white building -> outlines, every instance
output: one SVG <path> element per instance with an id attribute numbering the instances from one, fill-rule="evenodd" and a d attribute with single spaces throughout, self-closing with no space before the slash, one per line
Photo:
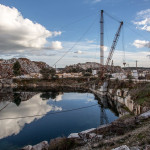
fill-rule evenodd
<path id="1" fill-rule="evenodd" d="M 119 80 L 126 79 L 128 77 L 123 73 L 114 73 L 113 72 L 112 77 L 116 79 L 118 78 Z"/>
<path id="2" fill-rule="evenodd" d="M 133 70 L 132 69 L 131 74 L 135 79 L 138 79 L 138 74 L 137 70 Z"/>
<path id="3" fill-rule="evenodd" d="M 19 79 L 26 79 L 33 78 L 28 74 L 24 75 L 22 75 L 14 77 L 12 78 L 16 79 L 14 78 Z"/>
<path id="4" fill-rule="evenodd" d="M 67 73 L 59 74 L 55 74 L 60 78 L 70 78 L 74 77 L 77 78 L 82 76 L 82 72 L 78 73 Z"/>
<path id="5" fill-rule="evenodd" d="M 92 70 L 92 75 L 96 75 L 97 74 L 97 70 Z"/>

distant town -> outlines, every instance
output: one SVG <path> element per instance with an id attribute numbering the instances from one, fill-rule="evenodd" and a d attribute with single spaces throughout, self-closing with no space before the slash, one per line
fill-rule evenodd
<path id="1" fill-rule="evenodd" d="M 12 59 L 7 60 L 1 59 L 0 62 L 0 79 L 16 79 L 14 78 L 23 79 L 27 79 L 36 78 L 40 79 L 45 78 L 49 79 L 52 78 L 71 78 L 88 77 L 92 76 L 93 77 L 98 77 L 100 72 L 101 67 L 99 63 L 93 62 L 80 63 L 68 66 L 64 68 L 53 68 L 44 62 L 42 62 L 32 61 L 26 58 L 14 58 Z M 121 80 L 128 79 L 145 80 L 149 80 L 150 78 L 150 68 L 134 67 L 129 67 L 113 66 L 109 66 L 108 69 L 107 76 L 108 74 L 111 79 L 117 79 Z M 15 67 L 16 61 L 19 67 L 16 67 L 16 74 L 15 71 Z M 47 76 L 45 77 L 42 75 L 46 74 Z"/>

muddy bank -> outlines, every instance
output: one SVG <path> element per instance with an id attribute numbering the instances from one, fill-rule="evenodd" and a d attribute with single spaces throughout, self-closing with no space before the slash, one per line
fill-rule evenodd
<path id="1" fill-rule="evenodd" d="M 62 78 L 46 79 L 48 80 L 42 79 L 38 79 L 34 78 L 28 79 L 0 79 L 0 88 L 10 87 L 14 88 L 13 87 L 43 87 L 54 88 L 55 86 L 60 87 L 58 86 L 63 87 L 63 86 L 72 87 L 77 87 L 88 88 L 89 84 L 95 81 L 97 79 L 94 77 L 81 77 L 79 78 Z"/>
<path id="2" fill-rule="evenodd" d="M 88 81 L 92 82 L 96 79 L 94 78 L 86 78 L 82 77 L 84 78 L 74 78 L 56 79 L 50 79 L 46 80 L 42 79 L 1 79 L 0 82 L 0 93 L 11 93 L 14 91 L 31 91 L 35 92 L 42 91 L 55 91 L 74 92 L 90 92 L 89 89 L 89 84 L 86 82 Z"/>

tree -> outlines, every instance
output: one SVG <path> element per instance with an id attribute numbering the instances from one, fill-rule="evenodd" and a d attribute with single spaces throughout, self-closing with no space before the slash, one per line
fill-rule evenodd
<path id="1" fill-rule="evenodd" d="M 92 73 L 92 68 L 88 68 L 87 70 L 86 68 L 86 72 Z"/>
<path id="2" fill-rule="evenodd" d="M 85 71 L 84 76 L 90 76 L 93 75 L 89 72 L 86 72 Z"/>
<path id="3" fill-rule="evenodd" d="M 13 72 L 15 76 L 17 76 L 21 75 L 21 66 L 19 62 L 17 61 L 16 61 L 13 66 Z"/>
<path id="4" fill-rule="evenodd" d="M 42 68 L 40 71 L 40 72 L 42 75 L 43 79 L 49 79 L 50 75 L 52 78 L 56 73 L 55 69 L 51 68 L 53 69 L 46 68 Z"/>
<path id="5" fill-rule="evenodd" d="M 45 92 L 43 93 L 39 96 L 43 99 L 41 100 L 47 100 L 51 98 L 52 99 L 56 99 L 56 96 L 60 95 L 59 94 L 59 92 Z"/>
<path id="6" fill-rule="evenodd" d="M 20 93 L 14 93 L 14 98 L 13 102 L 18 106 L 19 106 L 21 102 L 21 97 L 20 99 L 21 95 Z"/>

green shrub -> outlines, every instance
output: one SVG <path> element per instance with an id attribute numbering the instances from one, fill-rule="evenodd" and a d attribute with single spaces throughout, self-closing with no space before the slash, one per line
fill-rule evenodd
<path id="1" fill-rule="evenodd" d="M 13 66 L 13 72 L 15 76 L 17 76 L 21 75 L 21 66 L 19 62 L 17 61 L 16 61 Z"/>

